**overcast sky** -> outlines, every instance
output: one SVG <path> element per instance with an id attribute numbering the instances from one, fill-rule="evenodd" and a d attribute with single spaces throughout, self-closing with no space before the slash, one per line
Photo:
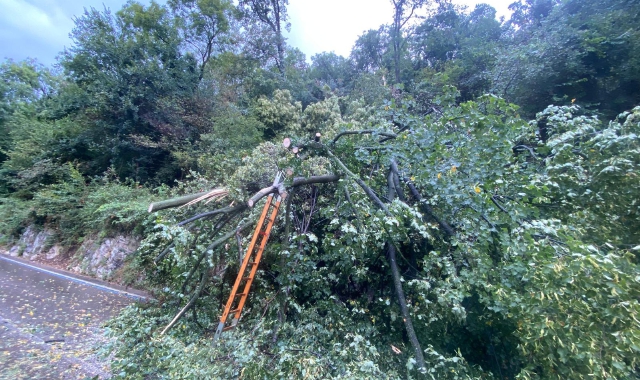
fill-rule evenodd
<path id="1" fill-rule="evenodd" d="M 22 60 L 28 57 L 35 58 L 42 63 L 48 65 L 55 63 L 56 56 L 66 47 L 70 46 L 71 42 L 68 36 L 74 25 L 73 18 L 82 14 L 84 8 L 94 7 L 100 9 L 105 6 L 115 11 L 119 10 L 126 1 L 122 0 L 0 0 L 0 58 L 10 58 L 14 60 Z M 376 29 L 381 25 L 390 22 L 391 8 L 389 0 L 289 0 L 288 10 L 292 27 L 287 42 L 301 50 L 309 57 L 324 51 L 333 51 L 338 54 L 348 56 L 357 37 L 367 30 Z M 498 15 L 508 15 L 508 4 L 515 0 L 453 0 L 459 4 L 465 4 L 472 8 L 478 3 L 488 3 L 498 10 Z M 142 4 L 150 1 L 143 0 Z"/>

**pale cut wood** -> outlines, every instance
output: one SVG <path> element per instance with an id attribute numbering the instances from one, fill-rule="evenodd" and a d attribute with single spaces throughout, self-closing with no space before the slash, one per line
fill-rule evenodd
<path id="1" fill-rule="evenodd" d="M 194 194 L 191 194 L 167 200 L 151 203 L 148 209 L 149 213 L 169 208 L 178 207 L 190 202 L 209 193 L 209 191 L 205 191 L 207 192 L 202 192 Z"/>
<path id="2" fill-rule="evenodd" d="M 203 200 L 208 199 L 209 199 L 209 201 L 218 197 L 222 197 L 226 196 L 228 193 L 227 189 L 221 188 L 217 188 L 210 191 L 204 195 L 189 202 L 181 206 L 180 207 L 180 208 L 189 206 L 197 203 Z"/>

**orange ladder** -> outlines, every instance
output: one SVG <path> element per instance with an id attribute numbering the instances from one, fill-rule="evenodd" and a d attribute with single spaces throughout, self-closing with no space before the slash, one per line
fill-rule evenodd
<path id="1" fill-rule="evenodd" d="M 214 341 L 220 338 L 222 332 L 232 329 L 237 325 L 247 298 L 260 261 L 281 203 L 286 194 L 285 192 L 283 196 L 271 194 L 268 198 L 263 210 L 252 239 L 249 245 L 235 282 L 214 336 Z M 228 320 L 230 314 L 234 316 L 230 323 Z M 237 293 L 243 283 L 243 290 L 239 293 Z M 280 180 L 278 176 L 274 185 Z M 251 272 L 247 275 L 247 271 Z"/>

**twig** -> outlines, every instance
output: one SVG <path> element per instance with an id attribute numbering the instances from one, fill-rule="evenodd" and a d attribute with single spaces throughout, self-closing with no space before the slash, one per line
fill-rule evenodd
<path id="1" fill-rule="evenodd" d="M 492 202 L 504 213 L 510 216 L 509 212 L 498 202 L 495 195 L 491 197 Z M 522 227 L 524 225 L 519 220 L 515 220 L 518 225 Z"/>
<path id="2" fill-rule="evenodd" d="M 488 218 L 488 217 L 478 210 L 470 205 L 464 205 L 463 208 L 468 208 L 474 211 L 481 216 L 481 217 L 492 229 L 496 229 L 496 228 L 495 224 L 491 222 Z"/>
<path id="3" fill-rule="evenodd" d="M 538 159 L 538 158 L 535 153 L 535 152 L 531 147 L 524 145 L 517 145 L 519 146 L 515 146 L 513 149 L 521 151 L 523 150 L 527 150 L 534 159 Z"/>

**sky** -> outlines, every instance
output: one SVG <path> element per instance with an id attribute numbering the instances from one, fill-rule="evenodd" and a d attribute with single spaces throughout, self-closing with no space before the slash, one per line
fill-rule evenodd
<path id="1" fill-rule="evenodd" d="M 74 25 L 74 18 L 83 14 L 84 9 L 92 7 L 99 9 L 106 7 L 114 11 L 119 10 L 126 1 L 122 0 L 0 0 L 0 59 L 9 58 L 17 61 L 32 57 L 46 65 L 55 64 L 57 55 L 72 44 L 69 35 Z M 320 52 L 332 51 L 339 55 L 348 56 L 357 37 L 369 29 L 376 29 L 381 25 L 390 22 L 392 14 L 390 0 L 289 0 L 288 12 L 292 26 L 291 31 L 287 36 L 289 44 L 300 49 L 308 58 Z M 509 14 L 508 5 L 515 0 L 454 0 L 455 3 L 473 8 L 477 2 L 487 3 L 496 8 L 499 16 Z M 148 4 L 148 0 L 139 1 Z"/>

